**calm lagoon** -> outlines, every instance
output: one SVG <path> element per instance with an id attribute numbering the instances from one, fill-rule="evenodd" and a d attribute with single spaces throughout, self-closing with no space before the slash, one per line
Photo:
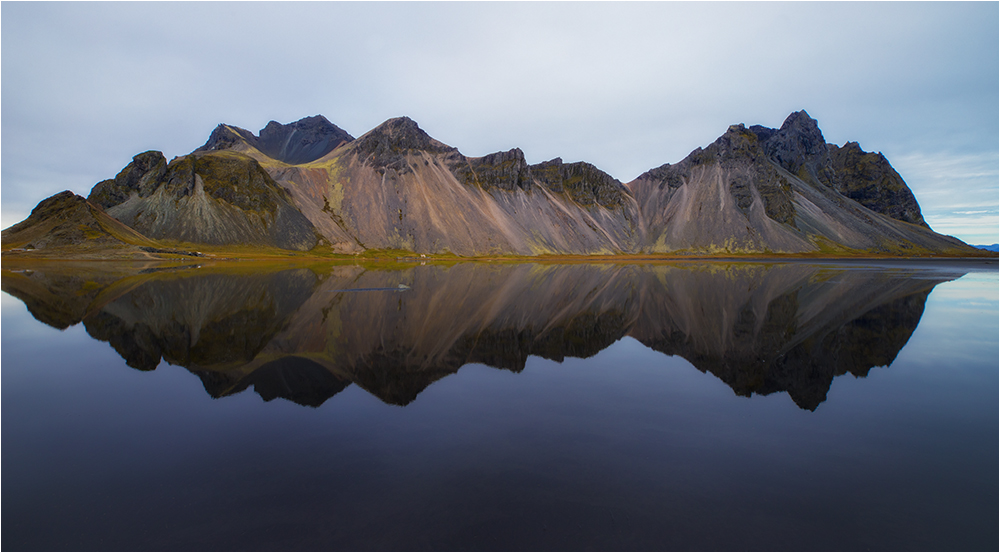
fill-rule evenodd
<path id="1" fill-rule="evenodd" d="M 432 264 L 395 267 L 234 265 L 172 269 L 104 264 L 5 265 L 2 274 L 2 549 L 7 550 L 856 550 L 995 550 L 998 546 L 998 358 L 998 274 L 995 262 L 855 262 L 603 264 Z"/>

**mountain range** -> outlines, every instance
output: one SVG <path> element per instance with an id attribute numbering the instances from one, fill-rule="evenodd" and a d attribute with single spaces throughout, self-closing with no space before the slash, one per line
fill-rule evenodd
<path id="1" fill-rule="evenodd" d="M 734 124 L 712 144 L 695 150 L 679 163 L 660 165 L 625 184 L 586 161 L 566 163 L 559 158 L 531 165 L 519 148 L 473 158 L 431 137 L 408 117 L 390 119 L 357 139 L 319 115 L 285 125 L 272 121 L 257 134 L 231 125 L 220 124 L 201 148 L 169 161 L 158 150 L 139 153 L 116 177 L 96 183 L 86 199 L 67 191 L 42 201 L 27 219 L 2 232 L 4 253 L 54 257 L 153 257 L 198 249 L 243 248 L 252 251 L 295 251 L 326 255 L 382 250 L 467 256 L 670 254 L 687 255 L 769 254 L 844 255 L 983 255 L 982 251 L 930 230 L 910 189 L 881 153 L 864 152 L 857 143 L 827 144 L 815 120 L 802 110 L 791 114 L 778 129 Z"/>

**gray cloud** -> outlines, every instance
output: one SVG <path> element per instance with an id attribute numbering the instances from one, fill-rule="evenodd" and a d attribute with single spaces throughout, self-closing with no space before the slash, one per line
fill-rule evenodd
<path id="1" fill-rule="evenodd" d="M 998 5 L 990 3 L 112 3 L 2 3 L 2 226 L 17 222 L 42 198 L 67 188 L 85 194 L 96 181 L 113 176 L 137 152 L 157 148 L 170 157 L 187 153 L 203 143 L 216 123 L 225 122 L 257 131 L 272 119 L 285 122 L 320 113 L 357 136 L 392 116 L 409 115 L 435 137 L 473 156 L 520 146 L 532 163 L 560 156 L 568 161 L 588 160 L 624 181 L 713 141 L 732 123 L 779 125 L 790 111 L 805 109 L 818 120 L 829 142 L 858 141 L 864 149 L 882 151 L 913 187 L 925 212 L 934 213 L 937 200 L 987 209 L 997 208 L 998 94 Z M 977 159 L 977 170 L 924 174 L 917 159 L 957 159 L 963 156 Z M 950 196 L 934 194 L 946 178 Z M 996 224 L 982 232 L 997 235 Z"/>

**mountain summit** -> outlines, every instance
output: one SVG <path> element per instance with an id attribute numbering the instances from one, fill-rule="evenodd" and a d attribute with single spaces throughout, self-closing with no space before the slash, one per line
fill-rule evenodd
<path id="1" fill-rule="evenodd" d="M 159 151 L 140 153 L 115 178 L 97 183 L 88 200 L 114 218 L 148 238 L 190 244 L 263 247 L 324 253 L 356 253 L 372 249 L 434 254 L 482 255 L 651 254 L 699 255 L 756 254 L 859 255 L 977 255 L 979 251 L 954 238 L 934 233 L 923 219 L 913 194 L 882 154 L 865 152 L 853 141 L 841 147 L 827 143 L 816 121 L 803 110 L 790 114 L 779 128 L 733 124 L 713 143 L 693 151 L 678 163 L 661 165 L 624 184 L 586 161 L 565 163 L 559 158 L 530 166 L 519 148 L 468 158 L 457 149 L 432 138 L 409 117 L 392 118 L 356 139 L 318 114 L 286 125 L 272 121 L 256 135 L 239 127 L 219 124 L 203 147 L 168 163 Z"/>
<path id="2" fill-rule="evenodd" d="M 967 245 L 956 239 L 932 232 L 923 220 L 912 193 L 881 154 L 867 154 L 851 143 L 842 148 L 826 143 L 816 122 L 804 110 L 791 114 L 779 129 L 755 126 L 732 125 L 724 135 L 704 149 L 698 148 L 678 164 L 666 164 L 642 175 L 627 185 L 642 208 L 646 251 L 663 253 L 682 251 L 701 253 L 803 253 L 907 255 L 951 251 L 968 253 Z"/>
<path id="3" fill-rule="evenodd" d="M 199 148 L 194 152 L 207 152 L 219 150 L 244 150 L 248 147 L 253 148 L 269 158 L 291 165 L 307 163 L 320 158 L 342 145 L 354 140 L 350 134 L 331 123 L 323 115 L 310 116 L 286 125 L 271 121 L 259 132 L 259 137 L 242 128 L 221 124 L 213 131 L 205 145 Z"/>

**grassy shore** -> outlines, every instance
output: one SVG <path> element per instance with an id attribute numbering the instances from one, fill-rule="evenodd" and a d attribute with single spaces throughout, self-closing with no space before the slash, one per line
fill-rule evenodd
<path id="1" fill-rule="evenodd" d="M 778 253 L 722 254 L 673 253 L 669 254 L 567 255 L 520 256 L 516 255 L 485 255 L 463 256 L 452 254 L 421 254 L 400 250 L 371 250 L 355 254 L 341 254 L 320 250 L 300 252 L 269 248 L 237 247 L 212 247 L 178 244 L 175 249 L 197 252 L 197 256 L 168 253 L 157 253 L 131 260 L 139 262 L 177 262 L 200 263 L 236 261 L 273 262 L 365 263 L 369 262 L 424 263 L 496 262 L 503 263 L 631 263 L 689 261 L 756 261 L 760 260 L 779 261 L 802 260 L 879 260 L 902 259 L 911 260 L 950 259 L 969 259 L 998 260 L 998 253 L 984 250 L 978 255 L 940 253 L 905 256 L 861 252 L 845 254 L 815 253 L 782 254 Z M 104 256 L 97 252 L 81 257 L 78 252 L 8 250 L 3 252 L 3 263 L 22 261 L 112 261 L 117 262 L 130 261 L 114 256 Z"/>

